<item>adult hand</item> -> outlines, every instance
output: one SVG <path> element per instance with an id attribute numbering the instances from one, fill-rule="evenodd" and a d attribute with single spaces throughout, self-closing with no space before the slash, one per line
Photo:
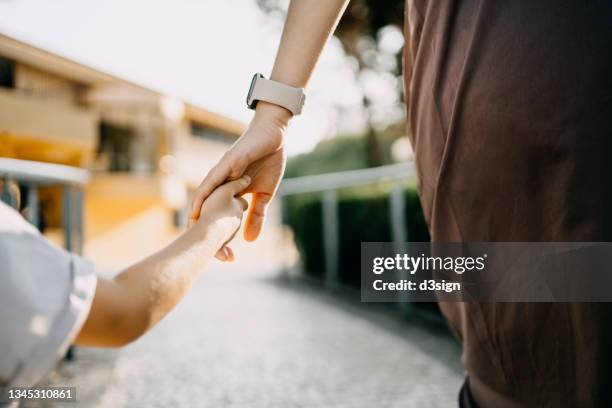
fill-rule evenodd
<path id="1" fill-rule="evenodd" d="M 227 181 L 236 179 L 246 174 L 252 179 L 251 183 L 241 194 L 252 193 L 252 198 L 244 229 L 244 236 L 247 241 L 253 241 L 259 236 L 264 220 L 267 207 L 274 195 L 284 171 L 286 159 L 282 146 L 284 135 L 291 113 L 283 108 L 263 102 L 259 102 L 255 115 L 245 132 L 224 155 L 218 163 L 209 172 L 196 190 L 190 216 L 190 224 L 199 218 L 202 204 L 215 188 Z M 228 247 L 224 247 L 217 253 L 216 257 L 221 260 L 234 260 L 233 251 Z"/>

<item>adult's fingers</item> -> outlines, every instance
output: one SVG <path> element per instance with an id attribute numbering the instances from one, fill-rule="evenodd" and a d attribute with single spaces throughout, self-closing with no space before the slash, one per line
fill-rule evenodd
<path id="1" fill-rule="evenodd" d="M 251 183 L 251 179 L 248 175 L 244 175 L 238 179 L 229 182 L 224 185 L 223 188 L 227 188 L 231 191 L 233 195 L 236 195 L 240 193 L 246 189 L 250 184 Z"/>
<path id="2" fill-rule="evenodd" d="M 250 210 L 245 224 L 244 233 L 244 238 L 248 241 L 254 241 L 260 234 L 266 214 L 267 207 L 272 198 L 272 195 L 265 193 L 253 193 L 251 203 Z"/>
<path id="3" fill-rule="evenodd" d="M 190 218 L 196 220 L 199 218 L 201 208 L 203 203 L 213 190 L 224 182 L 228 176 L 228 167 L 222 162 L 211 169 L 195 192 L 194 199 L 191 211 Z"/>

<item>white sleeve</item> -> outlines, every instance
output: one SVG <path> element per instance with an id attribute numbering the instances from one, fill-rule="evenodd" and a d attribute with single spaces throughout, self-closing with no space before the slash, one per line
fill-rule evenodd
<path id="1" fill-rule="evenodd" d="M 93 266 L 90 262 L 53 246 L 38 234 L 18 228 L 0 228 L 0 357 L 0 386 L 32 386 L 42 379 L 63 355 L 80 330 L 89 312 L 94 295 L 97 281 Z"/>

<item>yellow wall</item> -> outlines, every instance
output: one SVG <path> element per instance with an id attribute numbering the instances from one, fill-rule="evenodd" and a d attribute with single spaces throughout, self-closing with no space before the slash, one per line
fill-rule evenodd
<path id="1" fill-rule="evenodd" d="M 88 151 L 81 146 L 66 140 L 57 138 L 53 141 L 31 136 L 5 133 L 0 133 L 0 157 L 6 157 L 26 160 L 39 161 L 81 167 L 86 157 L 90 157 L 92 153 Z"/>

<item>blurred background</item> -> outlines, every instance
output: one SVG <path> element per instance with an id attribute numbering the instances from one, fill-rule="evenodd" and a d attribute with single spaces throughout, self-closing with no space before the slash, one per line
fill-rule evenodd
<path id="1" fill-rule="evenodd" d="M 361 241 L 429 241 L 418 198 L 412 150 L 406 134 L 401 58 L 403 46 L 403 0 L 353 0 L 325 50 L 307 91 L 309 98 L 302 115 L 293 120 L 286 138 L 287 170 L 261 239 L 251 244 L 236 240 L 236 263 L 210 265 L 184 303 L 146 337 L 121 350 L 78 349 L 45 381 L 52 384 L 74 384 L 82 406 L 433 406 L 454 406 L 461 381 L 460 348 L 447 330 L 435 304 L 411 304 L 407 298 L 394 305 L 360 304 L 359 250 Z M 93 259 L 101 275 L 110 276 L 173 240 L 186 225 L 187 211 L 194 189 L 227 148 L 240 136 L 252 114 L 243 103 L 253 72 L 270 73 L 288 2 L 275 0 L 86 1 L 78 0 L 0 0 L 0 190 L 2 199 L 16 207 L 54 243 Z"/>

